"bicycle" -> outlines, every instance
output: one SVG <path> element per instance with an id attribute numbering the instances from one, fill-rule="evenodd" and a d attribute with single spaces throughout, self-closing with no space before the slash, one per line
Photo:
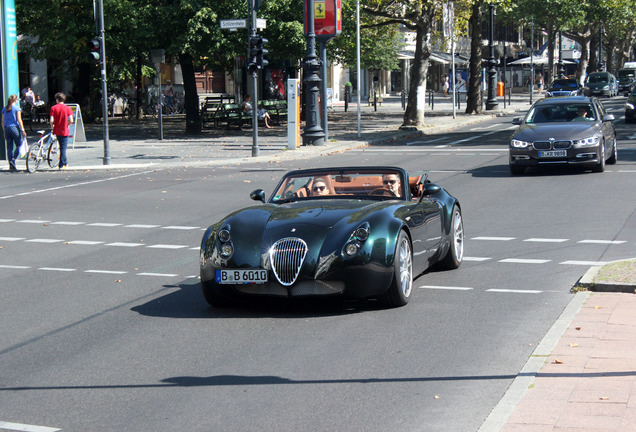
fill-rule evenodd
<path id="1" fill-rule="evenodd" d="M 59 144 L 56 136 L 52 134 L 52 131 L 45 134 L 45 130 L 36 131 L 40 137 L 37 143 L 31 145 L 27 154 L 26 161 L 26 165 L 28 173 L 34 173 L 38 168 L 41 162 L 46 159 L 50 168 L 55 168 L 59 166 L 60 154 Z"/>

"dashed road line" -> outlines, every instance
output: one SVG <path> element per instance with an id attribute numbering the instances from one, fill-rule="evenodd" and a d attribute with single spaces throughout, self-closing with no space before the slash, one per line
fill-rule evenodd
<path id="1" fill-rule="evenodd" d="M 102 227 L 116 227 L 124 225 L 120 223 L 89 223 L 91 224 L 87 224 L 87 226 Z"/>
<path id="2" fill-rule="evenodd" d="M 65 240 L 57 239 L 41 239 L 35 238 L 37 239 L 31 239 L 25 240 L 25 242 L 30 243 L 48 243 L 46 244 L 58 243 L 62 242 Z"/>
<path id="3" fill-rule="evenodd" d="M 592 266 L 597 266 L 601 265 L 601 266 L 606 264 L 609 262 L 603 261 L 584 261 L 570 260 L 568 261 L 560 262 L 559 264 L 567 265 L 571 265 Z"/>
<path id="4" fill-rule="evenodd" d="M 487 289 L 486 292 L 506 293 L 525 294 L 538 294 L 544 292 L 541 290 L 523 290 L 503 289 Z"/>
<path id="5" fill-rule="evenodd" d="M 493 237 L 482 236 L 478 237 L 475 237 L 470 240 L 490 241 L 508 241 L 515 240 L 515 237 Z"/>
<path id="6" fill-rule="evenodd" d="M 30 266 L 16 265 L 0 265 L 0 268 L 13 269 L 28 269 L 32 268 Z"/>
<path id="7" fill-rule="evenodd" d="M 487 257 L 468 257 L 464 256 L 463 259 L 465 261 L 483 262 L 486 261 L 490 260 L 493 258 Z"/>
<path id="8" fill-rule="evenodd" d="M 150 245 L 146 247 L 148 248 L 161 249 L 181 249 L 186 248 L 189 246 L 183 245 L 176 245 L 160 244 L 156 244 L 154 245 Z"/>
<path id="9" fill-rule="evenodd" d="M 425 289 L 446 290 L 450 290 L 467 291 L 472 290 L 475 288 L 469 287 L 449 286 L 424 285 L 423 285 L 418 288 Z"/>
<path id="10" fill-rule="evenodd" d="M 129 225 L 124 225 L 125 228 L 142 228 L 146 229 L 155 228 L 159 228 L 160 226 L 161 225 L 156 225 L 138 224 L 131 224 Z"/>
<path id="11" fill-rule="evenodd" d="M 118 274 L 116 275 L 126 274 L 129 272 L 125 271 L 120 271 L 102 270 L 85 270 L 84 273 L 88 273 L 107 274 Z"/>
<path id="12" fill-rule="evenodd" d="M 577 243 L 588 244 L 621 244 L 626 243 L 625 241 L 611 240 L 582 240 L 577 242 Z"/>
<path id="13" fill-rule="evenodd" d="M 143 272 L 141 273 L 137 273 L 138 276 L 145 276 L 164 277 L 173 277 L 180 276 L 177 274 L 157 273 L 147 272 Z"/>
<path id="14" fill-rule="evenodd" d="M 550 238 L 529 238 L 522 241 L 527 242 L 531 242 L 550 243 L 560 243 L 568 241 L 568 239 Z"/>
<path id="15" fill-rule="evenodd" d="M 34 425 L 25 424 L 0 421 L 0 429 L 8 430 L 12 431 L 29 432 L 54 432 L 61 431 L 62 429 L 50 427 Z"/>
<path id="16" fill-rule="evenodd" d="M 552 260 L 540 259 L 531 259 L 511 258 L 505 258 L 507 259 L 502 259 L 497 262 L 506 263 L 511 263 L 530 264 L 544 264 L 551 261 Z"/>
<path id="17" fill-rule="evenodd" d="M 145 246 L 145 244 L 141 243 L 118 242 L 117 242 L 112 242 L 114 243 L 109 243 L 105 244 L 106 246 L 125 247 L 132 247 Z"/>
<path id="18" fill-rule="evenodd" d="M 105 242 L 101 241 L 89 241 L 79 240 L 75 240 L 73 241 L 67 242 L 68 244 L 77 245 L 95 245 L 102 244 Z"/>
<path id="19" fill-rule="evenodd" d="M 7 241 L 11 242 L 16 241 L 26 240 L 25 238 L 17 237 L 0 237 L 0 241 Z"/>
<path id="20" fill-rule="evenodd" d="M 52 222 L 49 224 L 54 225 L 59 225 L 74 226 L 83 225 L 86 223 L 84 222 L 65 221 L 61 221 L 57 222 Z"/>
<path id="21" fill-rule="evenodd" d="M 74 269 L 66 268 L 48 267 L 42 267 L 37 270 L 48 271 L 67 272 L 74 272 L 78 270 Z"/>

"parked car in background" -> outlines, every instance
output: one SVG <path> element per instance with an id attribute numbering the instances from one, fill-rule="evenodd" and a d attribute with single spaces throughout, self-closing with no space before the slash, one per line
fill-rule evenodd
<path id="1" fill-rule="evenodd" d="M 546 97 L 569 96 L 575 96 L 583 94 L 583 88 L 579 82 L 575 79 L 565 78 L 567 79 L 557 79 L 553 81 L 549 87 L 546 92 Z"/>
<path id="2" fill-rule="evenodd" d="M 594 72 L 589 74 L 585 83 L 585 96 L 603 96 L 612 97 L 618 95 L 618 82 L 613 74 L 606 72 Z"/>
<path id="3" fill-rule="evenodd" d="M 604 171 L 606 162 L 613 165 L 617 160 L 617 152 L 616 131 L 613 123 L 614 115 L 608 114 L 602 104 L 595 98 L 577 96 L 560 98 L 545 98 L 535 103 L 523 119 L 517 118 L 512 121 L 519 126 L 511 137 L 509 149 L 509 167 L 512 175 L 522 175 L 527 167 L 551 164 L 576 165 L 591 169 L 596 172 Z"/>
<path id="4" fill-rule="evenodd" d="M 636 122 L 636 88 L 633 88 L 626 102 L 625 107 L 625 123 L 631 123 Z"/>
<path id="5" fill-rule="evenodd" d="M 636 69 L 633 68 L 629 69 L 622 69 L 618 70 L 617 74 L 618 84 L 618 91 L 626 96 L 629 96 L 636 85 Z"/>

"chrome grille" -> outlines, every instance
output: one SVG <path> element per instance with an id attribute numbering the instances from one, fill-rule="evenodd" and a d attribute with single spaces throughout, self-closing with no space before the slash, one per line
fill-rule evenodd
<path id="1" fill-rule="evenodd" d="M 287 286 L 291 285 L 296 281 L 308 250 L 307 244 L 302 239 L 296 238 L 285 238 L 276 242 L 272 247 L 270 251 L 270 261 L 273 272 L 277 279 L 282 285 Z"/>
<path id="2" fill-rule="evenodd" d="M 556 141 L 553 143 L 554 149 L 567 149 L 571 147 L 571 141 Z"/>
<path id="3" fill-rule="evenodd" d="M 537 141 L 533 143 L 534 148 L 537 150 L 547 150 L 551 149 L 551 146 L 549 141 Z"/>

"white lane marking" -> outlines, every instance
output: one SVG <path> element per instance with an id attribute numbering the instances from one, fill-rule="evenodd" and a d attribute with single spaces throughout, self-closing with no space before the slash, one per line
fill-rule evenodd
<path id="1" fill-rule="evenodd" d="M 626 241 L 603 240 L 582 240 L 577 242 L 577 243 L 590 244 L 622 244 L 626 242 Z"/>
<path id="2" fill-rule="evenodd" d="M 173 274 L 155 273 L 147 272 L 143 272 L 141 273 L 137 273 L 138 276 L 147 276 L 166 277 L 175 277 L 179 275 L 177 274 Z"/>
<path id="3" fill-rule="evenodd" d="M 508 293 L 532 294 L 536 294 L 544 292 L 541 290 L 522 290 L 502 289 L 489 289 L 485 291 L 487 292 Z"/>
<path id="4" fill-rule="evenodd" d="M 197 247 L 192 247 L 188 249 L 190 250 L 199 250 L 200 248 L 198 245 Z"/>
<path id="5" fill-rule="evenodd" d="M 0 265 L 0 268 L 15 269 L 29 269 L 30 267 L 31 266 L 13 265 Z"/>
<path id="6" fill-rule="evenodd" d="M 201 227 L 187 226 L 165 226 L 161 228 L 163 229 L 182 230 L 191 230 L 198 229 Z"/>
<path id="7" fill-rule="evenodd" d="M 29 195 L 59 190 L 75 187 L 99 183 L 121 179 L 135 176 L 144 175 L 163 170 L 157 167 L 157 169 L 140 172 L 102 179 L 95 180 L 82 182 L 44 189 L 36 190 L 10 195 L 0 196 L 0 200 L 5 199 L 13 198 L 21 196 Z"/>
<path id="8" fill-rule="evenodd" d="M 551 261 L 552 260 L 540 259 L 527 259 L 513 258 L 509 258 L 507 259 L 503 259 L 498 261 L 498 262 L 505 263 L 512 263 L 531 264 L 543 264 Z"/>
<path id="9" fill-rule="evenodd" d="M 63 240 L 57 239 L 39 239 L 35 238 L 37 239 L 31 239 L 25 240 L 25 242 L 38 243 L 56 243 L 63 242 Z"/>
<path id="10" fill-rule="evenodd" d="M 123 225 L 124 224 L 118 223 L 91 223 L 86 226 L 105 227 L 115 227 Z"/>
<path id="11" fill-rule="evenodd" d="M 17 221 L 14 219 L 0 219 L 0 223 L 11 222 Z"/>
<path id="12" fill-rule="evenodd" d="M 636 173 L 636 170 L 619 170 L 616 172 L 623 173 Z"/>
<path id="13" fill-rule="evenodd" d="M 534 242 L 553 243 L 559 243 L 568 241 L 568 239 L 548 238 L 529 238 L 522 241 L 527 242 Z"/>
<path id="14" fill-rule="evenodd" d="M 427 289 L 450 290 L 455 290 L 464 291 L 473 290 L 473 288 L 469 287 L 449 286 L 443 286 L 427 285 L 423 285 L 418 288 Z"/>
<path id="15" fill-rule="evenodd" d="M 76 271 L 76 269 L 64 268 L 59 268 L 41 267 L 43 268 L 38 268 L 38 270 L 49 271 L 70 272 L 72 272 Z"/>
<path id="16" fill-rule="evenodd" d="M 42 220 L 18 220 L 15 222 L 19 223 L 36 224 L 45 224 L 50 223 L 50 221 Z"/>
<path id="17" fill-rule="evenodd" d="M 458 144 L 469 141 L 480 139 L 493 134 L 498 133 L 502 131 L 508 130 L 510 128 L 499 129 L 501 130 L 490 131 L 482 134 L 469 137 L 459 140 L 451 142 L 446 145 L 451 146 Z M 504 150 L 508 151 L 508 148 Z"/>
<path id="18" fill-rule="evenodd" d="M 123 227 L 130 228 L 157 228 L 161 226 L 159 225 L 152 225 L 136 224 L 132 224 L 130 225 L 126 225 Z"/>
<path id="19" fill-rule="evenodd" d="M 490 129 L 496 126 L 500 126 L 500 124 L 494 123 L 492 124 L 487 126 L 477 127 L 469 129 L 471 131 L 480 131 Z"/>
<path id="20" fill-rule="evenodd" d="M 79 245 L 96 245 L 105 243 L 102 241 L 92 241 L 74 240 L 76 241 L 72 241 L 68 242 L 68 244 Z"/>
<path id="21" fill-rule="evenodd" d="M 52 222 L 49 224 L 54 225 L 63 225 L 74 226 L 86 224 L 83 222 L 65 221 L 61 221 L 57 222 Z"/>
<path id="22" fill-rule="evenodd" d="M 108 274 L 117 274 L 117 275 L 129 273 L 126 271 L 120 271 L 100 270 L 86 270 L 83 272 L 88 273 Z"/>
<path id="23" fill-rule="evenodd" d="M 489 257 L 463 257 L 463 260 L 466 261 L 470 261 L 481 262 L 491 260 L 489 259 L 493 259 Z"/>
<path id="24" fill-rule="evenodd" d="M 494 241 L 510 241 L 516 239 L 513 237 L 493 237 L 482 236 L 478 237 L 475 237 L 470 240 L 472 240 Z"/>
<path id="25" fill-rule="evenodd" d="M 503 149 L 481 148 L 454 148 L 446 147 L 450 144 L 446 144 L 430 148 L 418 148 L 400 149 L 400 152 L 407 153 L 413 153 L 426 152 L 447 154 L 462 153 L 466 153 L 475 154 L 479 152 L 509 152 L 507 148 Z M 387 153 L 395 152 L 390 148 L 364 148 L 366 149 L 351 150 L 354 151 L 364 152 Z"/>
<path id="26" fill-rule="evenodd" d="M 16 241 L 25 240 L 25 238 L 13 237 L 0 237 L 0 241 Z"/>
<path id="27" fill-rule="evenodd" d="M 435 139 L 419 141 L 411 142 L 406 143 L 407 147 L 408 146 L 416 144 L 427 144 L 440 141 L 447 139 L 447 137 L 441 137 Z"/>
<path id="28" fill-rule="evenodd" d="M 106 246 L 128 247 L 132 247 L 143 246 L 146 244 L 140 243 L 136 243 L 118 242 L 115 242 L 111 243 L 107 243 Z"/>
<path id="29" fill-rule="evenodd" d="M 10 422 L 0 421 L 0 429 L 4 429 L 13 431 L 28 432 L 55 432 L 60 431 L 62 429 L 43 426 L 15 423 Z"/>
<path id="30" fill-rule="evenodd" d="M 147 246 L 147 248 L 166 249 L 179 249 L 186 248 L 189 246 L 183 245 L 177 245 L 159 244 L 155 244 L 157 245 L 153 245 Z"/>
<path id="31" fill-rule="evenodd" d="M 558 264 L 571 265 L 594 266 L 607 264 L 609 262 L 601 261 L 586 261 L 568 260 L 570 261 L 565 261 Z"/>

